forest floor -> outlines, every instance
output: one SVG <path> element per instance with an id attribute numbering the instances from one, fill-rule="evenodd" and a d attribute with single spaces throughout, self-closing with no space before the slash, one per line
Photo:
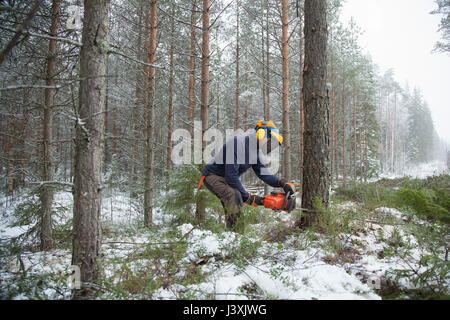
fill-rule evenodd
<path id="1" fill-rule="evenodd" d="M 160 208 L 154 209 L 152 229 L 142 228 L 138 200 L 130 198 L 128 193 L 118 191 L 104 192 L 102 217 L 101 278 L 93 287 L 99 291 L 98 299 L 283 299 L 305 300 L 318 299 L 405 299 L 448 298 L 450 285 L 450 266 L 448 260 L 449 236 L 448 210 L 438 217 L 421 215 L 411 206 L 400 205 L 388 197 L 399 190 L 415 190 L 411 183 L 435 192 L 430 199 L 435 199 L 443 189 L 444 201 L 448 201 L 449 177 L 444 166 L 435 163 L 413 171 L 418 176 L 386 178 L 364 184 L 355 182 L 333 188 L 331 208 L 319 218 L 316 226 L 300 231 L 292 226 L 299 212 L 276 212 L 262 208 L 245 208 L 239 232 L 226 231 L 219 220 L 219 215 L 210 211 L 205 222 L 199 224 Z M 70 299 L 69 273 L 71 262 L 71 234 L 72 194 L 66 190 L 55 193 L 55 249 L 47 252 L 39 251 L 34 216 L 38 202 L 37 196 L 24 191 L 11 201 L 2 196 L 0 200 L 0 299 Z"/>

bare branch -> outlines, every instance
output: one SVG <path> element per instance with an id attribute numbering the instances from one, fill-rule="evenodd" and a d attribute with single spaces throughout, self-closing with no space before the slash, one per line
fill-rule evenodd
<path id="1" fill-rule="evenodd" d="M 24 21 L 17 29 L 15 34 L 9 42 L 6 47 L 0 54 L 0 65 L 1 65 L 8 54 L 18 42 L 20 37 L 25 29 L 30 25 L 32 19 L 37 12 L 43 0 L 37 0 L 27 16 Z"/>

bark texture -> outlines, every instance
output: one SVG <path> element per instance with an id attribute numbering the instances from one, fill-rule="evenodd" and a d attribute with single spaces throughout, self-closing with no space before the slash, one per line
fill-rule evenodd
<path id="1" fill-rule="evenodd" d="M 304 27 L 305 41 L 305 58 L 304 81 L 305 125 L 304 146 L 304 161 L 302 207 L 310 210 L 314 210 L 318 199 L 322 202 L 323 207 L 327 207 L 329 199 L 330 176 L 329 165 L 329 108 L 327 86 L 327 36 L 326 0 L 305 0 L 305 23 Z M 310 220 L 305 222 L 309 224 Z"/>
<path id="2" fill-rule="evenodd" d="M 201 108 L 202 138 L 208 128 L 209 112 L 209 72 L 210 50 L 210 42 L 209 38 L 210 32 L 210 0 L 203 0 L 202 27 L 202 59 L 201 92 Z M 203 194 L 201 194 L 197 197 L 196 208 L 196 217 L 198 221 L 204 221 L 205 218 L 206 200 Z M 207 142 L 202 140 L 202 155 Z M 203 159 L 199 169 L 203 171 Z"/>
<path id="3" fill-rule="evenodd" d="M 291 151 L 290 144 L 289 98 L 289 57 L 288 28 L 288 0 L 283 0 L 282 3 L 282 69 L 282 101 L 283 143 L 284 149 L 283 162 L 283 166 L 284 178 L 291 180 L 291 172 L 290 155 Z"/>
<path id="4" fill-rule="evenodd" d="M 154 147 L 153 143 L 154 135 L 154 111 L 155 107 L 154 104 L 155 82 L 156 68 L 151 66 L 148 70 L 146 82 L 146 95 L 147 99 L 145 109 L 146 107 L 146 127 L 144 136 L 145 140 L 145 176 L 144 181 L 145 185 L 144 200 L 144 225 L 149 228 L 152 224 L 153 183 L 154 169 Z M 146 55 L 148 58 L 148 63 L 155 65 L 156 49 L 157 15 L 157 0 L 152 0 L 150 3 L 150 27 L 149 38 L 146 44 Z"/>
<path id="5" fill-rule="evenodd" d="M 52 130 L 53 124 L 53 113 L 55 89 L 54 88 L 55 83 L 54 79 L 56 56 L 56 40 L 49 40 L 49 49 L 47 61 L 47 74 L 45 94 L 45 101 L 43 125 L 43 150 L 42 181 L 54 181 L 54 166 L 52 142 L 53 140 Z M 52 213 L 53 191 L 52 186 L 45 184 L 42 188 L 40 196 L 42 208 L 41 217 L 41 221 L 40 250 L 48 250 L 52 248 Z M 58 19 L 60 0 L 54 0 L 52 6 L 52 18 L 50 34 L 54 37 L 57 37 Z"/>
<path id="6" fill-rule="evenodd" d="M 194 133 L 194 127 L 193 129 L 194 121 L 195 97 L 195 77 L 196 55 L 196 39 L 195 35 L 196 17 L 195 12 L 196 14 L 196 0 L 192 0 L 191 20 L 190 31 L 190 58 L 189 69 L 190 71 L 188 89 L 188 99 L 189 103 L 188 112 L 188 119 L 190 136 L 193 137 Z"/>
<path id="7" fill-rule="evenodd" d="M 74 299 L 90 299 L 95 296 L 94 291 L 84 284 L 95 282 L 98 278 L 99 267 L 98 262 L 100 247 L 100 220 L 102 183 L 101 179 L 103 151 L 104 125 L 104 118 L 103 107 L 105 103 L 105 84 L 108 44 L 108 16 L 110 5 L 110 0 L 86 1 L 84 5 L 84 24 L 82 38 L 82 46 L 80 56 L 80 79 L 79 101 L 77 113 L 76 134 L 76 148 L 74 178 L 74 207 L 73 230 L 73 249 L 72 264 L 80 267 L 82 287 L 80 290 L 74 290 Z"/>

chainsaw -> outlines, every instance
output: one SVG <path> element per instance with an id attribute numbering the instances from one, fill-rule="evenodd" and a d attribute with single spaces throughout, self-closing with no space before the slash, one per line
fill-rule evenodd
<path id="1" fill-rule="evenodd" d="M 289 213 L 290 212 L 294 209 L 295 209 L 296 203 L 295 195 L 290 192 L 286 193 L 278 192 L 273 192 L 269 195 L 267 195 L 263 198 L 262 203 L 265 208 L 271 209 L 275 211 L 285 211 Z"/>

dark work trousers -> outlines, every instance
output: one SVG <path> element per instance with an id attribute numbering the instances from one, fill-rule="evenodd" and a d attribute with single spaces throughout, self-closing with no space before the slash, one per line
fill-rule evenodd
<path id="1" fill-rule="evenodd" d="M 236 221 L 239 216 L 241 212 L 241 208 L 243 204 L 242 196 L 238 190 L 233 188 L 227 183 L 225 178 L 221 176 L 210 174 L 205 177 L 204 182 L 205 186 L 216 196 L 219 198 L 225 211 L 225 217 L 226 227 L 232 229 L 234 228 Z"/>

